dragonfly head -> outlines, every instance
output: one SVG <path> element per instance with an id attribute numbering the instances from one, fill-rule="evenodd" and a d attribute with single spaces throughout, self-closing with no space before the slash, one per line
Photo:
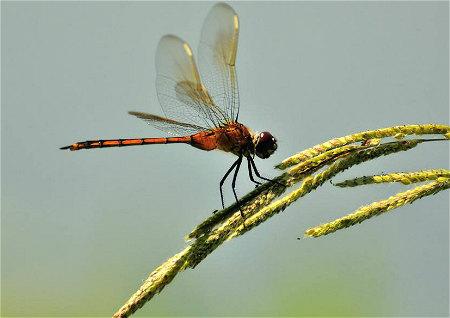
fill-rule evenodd
<path id="1" fill-rule="evenodd" d="M 267 132 L 259 132 L 261 133 L 255 134 L 254 140 L 255 150 L 255 154 L 259 157 L 263 159 L 265 159 L 269 157 L 274 153 L 277 148 L 277 140 L 273 137 L 271 133 Z"/>

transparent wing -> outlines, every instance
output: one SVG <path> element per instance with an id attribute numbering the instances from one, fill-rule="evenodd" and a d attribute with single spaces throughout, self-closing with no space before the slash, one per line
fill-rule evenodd
<path id="1" fill-rule="evenodd" d="M 228 5 L 224 3 L 217 3 L 210 11 L 203 25 L 199 50 L 199 65 L 204 85 L 206 86 L 217 106 L 223 109 L 229 119 L 234 120 L 238 120 L 239 108 L 239 95 L 237 78 L 235 66 L 238 43 L 239 27 L 238 17 L 235 11 Z"/>
<path id="2" fill-rule="evenodd" d="M 147 113 L 130 111 L 129 114 L 137 117 L 145 121 L 152 126 L 158 129 L 167 133 L 180 136 L 181 135 L 191 135 L 201 131 L 209 129 L 197 125 L 188 123 L 180 122 L 167 118 Z"/>
<path id="3" fill-rule="evenodd" d="M 156 68 L 157 72 L 156 83 L 158 98 L 165 116 L 180 122 L 191 124 L 195 126 L 212 128 L 217 127 L 227 121 L 226 114 L 215 105 L 214 101 L 201 81 L 191 48 L 185 41 L 173 35 L 165 35 L 159 42 L 156 54 Z"/>

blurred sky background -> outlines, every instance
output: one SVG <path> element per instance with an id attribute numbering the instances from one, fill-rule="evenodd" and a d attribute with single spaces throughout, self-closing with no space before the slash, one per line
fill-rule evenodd
<path id="1" fill-rule="evenodd" d="M 220 205 L 218 182 L 235 158 L 220 152 L 205 152 L 183 145 L 134 147 L 72 152 L 58 150 L 61 146 L 88 139 L 124 137 L 156 137 L 164 134 L 126 113 L 129 109 L 161 114 L 154 85 L 154 54 L 160 37 L 170 32 L 188 41 L 196 51 L 203 21 L 214 2 L 2 2 L 1 213 L 1 266 L 2 315 L 17 316 L 109 316 L 124 303 L 154 268 L 186 246 L 182 237 Z M 449 35 L 448 2 L 233 2 L 241 27 L 237 64 L 241 102 L 240 121 L 256 130 L 270 130 L 279 141 L 279 149 L 270 159 L 255 161 L 265 176 L 277 176 L 273 166 L 291 154 L 329 139 L 360 131 L 402 124 L 425 123 L 449 124 Z M 324 238 L 297 240 L 307 228 L 344 215 L 365 204 L 391 196 L 409 186 L 390 184 L 340 189 L 328 183 L 245 235 L 223 245 L 193 270 L 182 272 L 164 291 L 149 302 L 135 316 L 333 315 L 420 316 L 449 315 L 449 191 L 419 201 Z M 449 167 L 449 143 L 427 143 L 417 148 L 357 166 L 336 177 L 335 181 L 383 172 L 406 171 Z M 243 166 L 238 181 L 238 194 L 243 195 L 253 188 Z M 230 182 L 225 185 L 225 201 L 233 202 Z"/>

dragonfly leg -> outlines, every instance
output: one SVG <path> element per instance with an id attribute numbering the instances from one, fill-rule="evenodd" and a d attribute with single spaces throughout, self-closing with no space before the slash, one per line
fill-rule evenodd
<path id="1" fill-rule="evenodd" d="M 247 157 L 257 177 L 261 179 L 269 182 L 273 182 L 277 183 L 282 186 L 286 186 L 285 185 L 277 181 L 272 180 L 261 176 L 252 157 L 248 156 L 250 157 Z"/>
<path id="2" fill-rule="evenodd" d="M 257 185 L 257 186 L 263 184 L 260 182 L 255 180 L 253 176 L 252 169 L 251 161 L 250 157 L 247 157 L 248 168 L 249 176 L 250 180 Z"/>
<path id="3" fill-rule="evenodd" d="M 235 169 L 236 165 L 241 164 L 239 163 L 240 159 L 238 158 L 232 165 L 223 177 L 220 182 L 220 193 L 221 197 L 222 207 L 225 208 L 224 204 L 223 189 L 223 185 L 229 174 Z"/>
<path id="4" fill-rule="evenodd" d="M 244 218 L 244 216 L 242 210 L 240 209 L 240 205 L 236 192 L 235 186 L 238 173 L 240 166 L 242 162 L 242 155 L 241 155 L 236 162 L 236 168 L 234 172 L 232 183 L 232 187 L 233 193 L 240 211 L 241 217 Z"/>

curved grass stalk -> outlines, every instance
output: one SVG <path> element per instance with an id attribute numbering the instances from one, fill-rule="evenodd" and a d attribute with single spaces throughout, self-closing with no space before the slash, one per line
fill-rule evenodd
<path id="1" fill-rule="evenodd" d="M 355 165 L 386 155 L 401 151 L 406 151 L 413 148 L 423 141 L 419 139 L 411 140 L 387 143 L 370 149 L 361 150 L 351 154 L 335 162 L 322 172 L 316 175 L 306 177 L 300 187 L 288 195 L 264 208 L 245 220 L 245 224 L 241 225 L 229 238 L 229 239 L 242 234 L 266 220 L 275 214 L 280 212 L 301 197 L 307 194 L 329 180 L 337 174 Z M 291 170 L 294 180 L 297 175 L 295 167 Z"/>
<path id="2" fill-rule="evenodd" d="M 184 250 L 170 258 L 151 273 L 136 293 L 132 295 L 128 301 L 112 316 L 115 317 L 127 317 L 129 316 L 144 305 L 146 301 L 150 300 L 153 296 L 161 291 L 167 284 L 171 282 L 178 272 L 181 271 L 187 257 L 191 248 L 189 245 Z"/>
<path id="3" fill-rule="evenodd" d="M 406 185 L 414 183 L 438 179 L 440 177 L 450 177 L 450 170 L 444 169 L 434 169 L 430 170 L 426 170 L 414 172 L 391 173 L 382 175 L 366 176 L 343 181 L 333 185 L 340 187 L 353 187 L 361 185 L 365 185 L 369 184 L 380 183 L 399 182 Z"/>
<path id="4" fill-rule="evenodd" d="M 368 148 L 370 146 L 361 146 L 351 145 L 330 150 L 318 156 L 305 161 L 291 169 L 288 174 L 284 174 L 273 180 L 278 184 L 285 184 L 287 187 L 271 189 L 272 184 L 268 183 L 262 185 L 240 199 L 240 207 L 244 214 L 247 209 L 254 210 L 259 206 L 263 206 L 267 205 L 276 197 L 282 194 L 286 188 L 291 186 L 302 179 L 300 178 L 290 178 L 287 176 L 296 174 L 296 175 L 300 176 L 307 173 L 313 173 L 328 163 L 340 157 L 348 154 L 354 151 Z M 232 214 L 235 213 L 238 207 L 236 203 L 224 209 L 213 214 L 201 223 L 186 236 L 186 240 L 195 239 L 209 232 L 212 228 L 226 219 Z"/>
<path id="5" fill-rule="evenodd" d="M 304 161 L 291 168 L 287 174 L 284 174 L 274 179 L 277 184 L 285 184 L 286 187 L 277 187 L 272 189 L 270 184 L 267 183 L 257 188 L 240 199 L 240 208 L 246 216 L 246 210 L 254 211 L 259 206 L 267 206 L 276 197 L 282 194 L 288 186 L 290 187 L 301 180 L 303 176 L 310 174 L 340 158 L 356 151 L 376 147 L 379 143 L 378 141 L 369 143 L 365 145 L 351 145 L 329 150 L 317 156 Z M 215 213 L 200 224 L 186 236 L 186 240 L 198 238 L 206 233 L 210 232 L 212 228 L 226 219 L 238 209 L 237 203 Z"/>
<path id="6" fill-rule="evenodd" d="M 371 130 L 349 135 L 343 137 L 332 139 L 324 143 L 316 145 L 284 160 L 279 164 L 274 167 L 283 170 L 298 163 L 316 156 L 328 150 L 361 141 L 377 138 L 393 137 L 402 138 L 406 135 L 413 135 L 436 134 L 444 135 L 448 140 L 450 137 L 450 128 L 448 125 L 430 124 L 426 124 L 422 125 L 408 125 L 396 126 L 374 130 Z"/>
<path id="7" fill-rule="evenodd" d="M 171 282 L 178 273 L 187 268 L 194 268 L 206 257 L 224 242 L 242 234 L 248 231 L 281 211 L 301 197 L 315 189 L 340 172 L 352 166 L 381 156 L 411 149 L 423 142 L 430 141 L 426 139 L 403 140 L 380 144 L 376 136 L 369 137 L 366 133 L 364 140 L 370 141 L 358 146 L 336 145 L 308 158 L 272 181 L 257 188 L 242 198 L 240 207 L 235 204 L 214 214 L 203 222 L 186 237 L 190 239 L 196 239 L 192 243 L 179 253 L 169 259 L 152 272 L 140 288 L 116 313 L 113 317 L 128 317 Z M 450 133 L 450 127 L 441 125 L 411 125 L 399 127 L 411 127 L 401 130 L 405 133 L 410 130 L 417 134 L 421 132 L 428 135 L 433 127 L 435 134 L 441 134 L 446 131 Z M 279 196 L 288 188 L 302 181 L 300 187 L 276 201 L 271 202 Z M 318 174 L 312 175 L 326 165 L 330 165 Z M 240 210 L 244 215 L 246 220 L 241 219 Z"/>
<path id="8" fill-rule="evenodd" d="M 346 228 L 378 215 L 400 207 L 408 203 L 410 203 L 425 196 L 433 195 L 443 190 L 450 188 L 450 179 L 445 177 L 439 177 L 434 181 L 407 191 L 399 193 L 387 199 L 364 206 L 352 213 L 341 218 L 335 220 L 309 229 L 305 231 L 305 235 L 311 237 L 317 237 L 329 234 L 341 229 Z"/>

